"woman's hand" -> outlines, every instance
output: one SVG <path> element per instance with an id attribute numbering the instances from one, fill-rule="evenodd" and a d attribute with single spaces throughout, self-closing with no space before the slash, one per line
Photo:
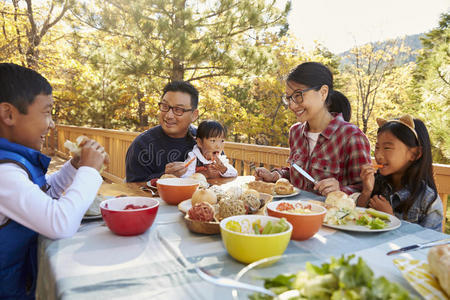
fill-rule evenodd
<path id="1" fill-rule="evenodd" d="M 90 139 L 84 139 L 80 144 L 81 152 L 80 156 L 75 156 L 71 161 L 72 165 L 77 169 L 82 166 L 86 166 L 94 168 L 99 171 L 103 165 L 109 163 L 109 158 L 108 154 L 104 150 L 104 149 L 99 143 L 94 140 Z"/>
<path id="2" fill-rule="evenodd" d="M 369 206 L 370 207 L 377 210 L 393 215 L 394 215 L 394 213 L 389 201 L 384 197 L 380 195 L 375 195 L 370 199 Z"/>
<path id="3" fill-rule="evenodd" d="M 275 171 L 271 172 L 265 168 L 261 167 L 259 167 L 255 169 L 254 177 L 255 175 L 255 180 L 261 180 L 267 182 L 275 182 L 282 177 L 281 176 L 277 171 Z"/>
<path id="4" fill-rule="evenodd" d="M 361 171 L 360 176 L 362 180 L 362 185 L 363 185 L 362 189 L 362 193 L 371 194 L 374 188 L 375 179 L 374 174 L 375 176 L 376 171 L 372 164 L 366 164 L 361 166 Z"/>
<path id="5" fill-rule="evenodd" d="M 320 181 L 314 186 L 314 190 L 318 191 L 321 195 L 326 196 L 331 192 L 340 190 L 340 186 L 338 181 L 334 178 L 327 178 Z"/>

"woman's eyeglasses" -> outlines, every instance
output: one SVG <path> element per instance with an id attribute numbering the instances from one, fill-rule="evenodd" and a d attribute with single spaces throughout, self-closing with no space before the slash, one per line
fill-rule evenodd
<path id="1" fill-rule="evenodd" d="M 313 90 L 320 88 L 320 86 L 314 86 L 316 87 L 312 87 L 301 90 L 299 89 L 294 91 L 290 96 L 284 95 L 282 96 L 282 100 L 285 105 L 288 107 L 291 101 L 297 105 L 303 103 L 304 98 L 303 94 L 308 91 Z"/>
<path id="2" fill-rule="evenodd" d="M 171 106 L 165 103 L 158 103 L 159 109 L 162 112 L 168 112 L 171 108 L 174 115 L 181 116 L 186 112 L 195 110 L 193 108 L 187 109 L 181 107 Z"/>

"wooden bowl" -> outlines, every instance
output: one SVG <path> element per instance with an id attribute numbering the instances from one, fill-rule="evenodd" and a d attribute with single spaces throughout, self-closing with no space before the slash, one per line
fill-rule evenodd
<path id="1" fill-rule="evenodd" d="M 192 220 L 188 217 L 187 213 L 184 218 L 184 220 L 189 230 L 192 232 L 211 235 L 214 234 L 219 234 L 220 232 L 220 227 L 219 222 L 204 222 L 193 220 Z"/>

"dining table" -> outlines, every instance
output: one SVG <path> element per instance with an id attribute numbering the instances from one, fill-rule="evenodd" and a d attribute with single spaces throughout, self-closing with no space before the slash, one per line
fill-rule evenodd
<path id="1" fill-rule="evenodd" d="M 55 299 L 232 299 L 232 289 L 214 285 L 201 279 L 195 271 L 195 266 L 202 267 L 215 275 L 233 278 L 246 265 L 235 260 L 228 254 L 219 235 L 205 235 L 190 232 L 184 223 L 183 214 L 176 206 L 167 204 L 161 199 L 157 198 L 160 203 L 156 219 L 153 224 L 145 233 L 135 236 L 118 236 L 111 232 L 101 218 L 83 221 L 77 233 L 69 238 L 53 240 L 40 236 L 38 244 L 38 278 L 36 295 L 38 299 L 50 300 Z M 418 296 L 393 263 L 393 258 L 405 258 L 426 261 L 428 249 L 407 252 L 391 256 L 385 255 L 388 251 L 410 245 L 450 237 L 449 235 L 422 227 L 418 225 L 402 221 L 401 226 L 393 230 L 382 232 L 358 232 L 337 230 L 323 226 L 313 237 L 305 241 L 290 241 L 284 255 L 304 254 L 318 261 L 327 261 L 332 257 L 353 254 L 364 259 L 376 276 L 385 276 L 389 281 L 399 283 L 412 294 Z M 105 196 L 117 196 L 121 195 L 134 196 L 157 197 L 156 193 L 149 190 L 146 182 L 130 183 L 108 183 L 104 182 L 98 193 Z M 254 176 L 240 176 L 236 178 L 222 178 L 209 180 L 210 184 L 222 185 L 225 189 L 231 186 L 242 186 L 253 180 Z M 324 197 L 305 191 L 301 191 L 296 195 L 283 200 L 302 200 L 311 199 L 323 201 Z M 300 270 L 305 262 L 296 261 Z"/>

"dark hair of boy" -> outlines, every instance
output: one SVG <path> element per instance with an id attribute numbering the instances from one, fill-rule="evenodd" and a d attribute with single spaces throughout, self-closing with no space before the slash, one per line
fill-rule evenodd
<path id="1" fill-rule="evenodd" d="M 333 89 L 333 76 L 330 70 L 323 64 L 316 62 L 307 62 L 299 65 L 290 72 L 287 78 L 288 83 L 290 81 L 310 87 L 317 91 L 324 85 L 328 85 L 329 91 L 325 103 L 330 112 L 342 113 L 344 120 L 348 122 L 351 117 L 351 108 L 348 99 L 341 93 Z"/>
<path id="2" fill-rule="evenodd" d="M 191 84 L 189 82 L 183 81 L 172 81 L 167 84 L 164 88 L 162 98 L 168 92 L 183 92 L 189 94 L 191 97 L 191 103 L 192 109 L 196 109 L 198 106 L 199 91 Z"/>
<path id="3" fill-rule="evenodd" d="M 41 95 L 52 95 L 52 88 L 48 81 L 41 75 L 35 71 L 12 63 L 0 63 L 0 103 L 5 102 L 9 103 L 16 107 L 20 113 L 27 114 L 27 109 L 30 104 L 32 104 L 36 96 Z"/>
<path id="4" fill-rule="evenodd" d="M 432 171 L 432 162 L 431 143 L 427 129 L 424 123 L 418 119 L 414 119 L 415 130 L 417 134 L 418 140 L 412 131 L 406 126 L 397 122 L 388 122 L 379 128 L 377 134 L 384 132 L 390 132 L 403 143 L 408 147 L 421 147 L 422 155 L 410 165 L 408 169 L 406 170 L 402 179 L 402 185 L 409 187 L 411 194 L 407 201 L 401 204 L 398 208 L 406 217 L 406 214 L 415 201 L 425 189 L 427 184 L 434 192 L 434 200 L 437 196 L 437 190 Z M 434 202 L 430 202 L 430 205 Z"/>
<path id="5" fill-rule="evenodd" d="M 211 138 L 223 136 L 225 137 L 226 135 L 226 131 L 224 127 L 218 122 L 213 120 L 205 120 L 200 123 L 197 129 L 197 138 L 202 139 L 207 138 Z"/>

